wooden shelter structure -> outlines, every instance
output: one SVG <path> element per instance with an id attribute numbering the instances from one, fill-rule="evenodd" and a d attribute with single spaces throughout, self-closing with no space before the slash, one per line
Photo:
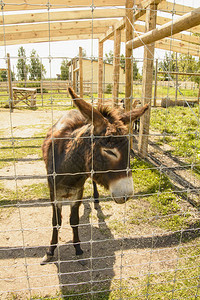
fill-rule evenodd
<path id="1" fill-rule="evenodd" d="M 98 97 L 100 104 L 102 100 L 103 66 L 103 46 L 105 41 L 109 39 L 114 39 L 113 103 L 117 106 L 119 85 L 119 74 L 120 42 L 126 42 L 125 65 L 126 82 L 125 87 L 125 102 L 126 110 L 130 110 L 132 97 L 132 69 L 131 65 L 133 49 L 144 46 L 143 80 L 142 87 L 142 97 L 143 103 L 151 102 L 152 94 L 154 48 L 174 51 L 175 52 L 189 54 L 200 57 L 200 49 L 199 45 L 200 41 L 200 7 L 195 8 L 193 7 L 181 5 L 164 0 L 93 0 L 80 0 L 78 3 L 73 0 L 48 0 L 17 0 L 13 2 L 12 0 L 1 0 L 0 31 L 0 46 L 32 43 L 74 40 L 89 39 L 99 39 L 99 58 Z M 147 153 L 150 115 L 149 109 L 149 115 L 144 117 L 141 122 L 139 140 L 139 152 L 144 157 Z M 27 10 L 26 14 L 21 12 Z"/>

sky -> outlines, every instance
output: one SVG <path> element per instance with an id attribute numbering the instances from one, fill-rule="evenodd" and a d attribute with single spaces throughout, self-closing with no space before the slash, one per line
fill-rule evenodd
<path id="1" fill-rule="evenodd" d="M 24 47 L 26 52 L 26 56 L 29 57 L 32 49 L 35 49 L 37 53 L 41 58 L 47 72 L 45 77 L 56 77 L 56 74 L 60 74 L 60 66 L 61 62 L 64 57 L 68 58 L 72 58 L 78 55 L 80 45 L 86 52 L 86 56 L 89 57 L 93 56 L 98 58 L 98 40 L 77 40 L 73 41 L 65 41 L 46 43 L 37 43 L 18 45 L 6 46 L 0 46 L 0 68 L 5 68 L 5 61 L 6 53 L 10 53 L 11 59 L 12 70 L 14 70 L 16 74 L 16 67 L 18 50 L 20 46 Z M 178 4 L 182 4 L 187 6 L 198 7 L 200 6 L 200 0 L 167 0 L 170 2 Z M 143 52 L 142 46 L 141 48 L 135 49 L 133 53 L 133 56 L 140 61 L 138 65 L 141 71 L 142 66 Z M 109 40 L 104 43 L 104 55 L 113 49 L 114 45 L 114 42 Z M 163 59 L 165 51 L 156 49 L 155 53 L 155 57 L 159 59 Z M 125 43 L 121 43 L 121 54 L 125 54 Z M 50 54 L 52 59 L 50 64 L 47 58 Z"/>

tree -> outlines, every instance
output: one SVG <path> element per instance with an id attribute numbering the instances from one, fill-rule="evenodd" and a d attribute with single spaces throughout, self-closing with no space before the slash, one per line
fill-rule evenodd
<path id="1" fill-rule="evenodd" d="M 136 62 L 135 58 L 133 58 L 133 63 L 132 61 L 133 69 L 133 80 L 141 79 L 139 78 L 141 77 L 139 73 L 139 68 L 137 66 L 137 60 Z"/>
<path id="2" fill-rule="evenodd" d="M 28 65 L 26 63 L 26 59 L 27 61 L 26 56 L 25 49 L 21 46 L 18 50 L 18 56 L 19 58 L 17 64 L 17 71 L 18 79 L 21 80 L 27 80 L 28 69 Z"/>
<path id="3" fill-rule="evenodd" d="M 200 71 L 200 63 L 199 59 L 197 62 L 195 59 L 192 55 L 186 54 L 180 54 L 178 62 L 178 68 L 179 72 L 190 73 L 196 73 Z M 200 78 L 198 77 L 200 76 L 191 76 L 191 80 L 197 83 L 199 83 Z M 182 80 L 188 80 L 188 76 L 183 75 L 179 75 L 179 79 Z"/>
<path id="4" fill-rule="evenodd" d="M 133 80 L 139 79 L 140 77 L 139 70 L 137 66 L 137 62 L 134 57 L 133 59 L 133 63 L 132 61 L 133 67 Z M 114 54 L 113 56 L 113 51 L 111 50 L 107 55 L 107 53 L 105 54 L 106 58 L 104 61 L 105 62 L 112 64 L 113 62 Z M 121 67 L 124 71 L 125 73 L 125 58 L 124 54 L 121 54 L 120 59 L 120 65 Z"/>
<path id="5" fill-rule="evenodd" d="M 173 77 L 175 76 L 170 74 L 171 77 L 169 77 L 168 73 L 166 72 L 174 72 L 176 71 L 176 57 L 174 52 L 169 54 L 165 53 L 165 57 L 164 58 L 160 63 L 159 61 L 158 67 L 158 71 L 163 71 L 167 73 L 163 74 L 162 77 L 164 77 L 164 80 L 168 80 L 169 78 L 175 78 Z"/>
<path id="6" fill-rule="evenodd" d="M 36 52 L 37 51 L 33 49 L 31 52 L 30 59 L 29 71 L 30 73 L 29 79 L 32 80 L 41 80 L 41 79 L 44 75 L 46 72 L 44 65 L 41 62 L 39 56 Z"/>
<path id="7" fill-rule="evenodd" d="M 106 57 L 104 61 L 106 63 L 112 64 L 113 62 L 113 55 L 114 57 L 113 52 L 111 49 L 110 52 L 107 54 L 106 52 L 105 57 Z"/>
<path id="8" fill-rule="evenodd" d="M 61 71 L 61 80 L 65 80 L 69 79 L 69 70 L 68 61 L 67 59 L 63 59 L 61 63 L 61 69 L 60 67 Z"/>
<path id="9" fill-rule="evenodd" d="M 7 71 L 5 70 L 0 70 L 0 81 L 7 81 Z"/>
<path id="10" fill-rule="evenodd" d="M 7 70 L 0 70 L 0 81 L 7 81 Z M 14 74 L 15 73 L 11 71 L 11 80 L 13 81 L 15 79 Z"/>
<path id="11" fill-rule="evenodd" d="M 124 72 L 125 74 L 125 58 L 124 54 L 121 54 L 120 59 L 120 65 Z"/>

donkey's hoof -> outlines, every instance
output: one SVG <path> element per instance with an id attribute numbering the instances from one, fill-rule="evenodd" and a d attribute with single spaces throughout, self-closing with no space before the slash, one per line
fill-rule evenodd
<path id="1" fill-rule="evenodd" d="M 75 249 L 76 255 L 82 255 L 83 254 L 83 250 L 81 248 L 79 243 L 74 245 Z"/>
<path id="2" fill-rule="evenodd" d="M 98 210 L 100 206 L 99 201 L 98 202 L 94 202 L 94 207 L 97 211 Z"/>
<path id="3" fill-rule="evenodd" d="M 40 261 L 40 265 L 44 265 L 51 261 L 52 261 L 53 257 L 53 255 L 46 253 L 41 262 Z"/>
<path id="4" fill-rule="evenodd" d="M 76 249 L 76 255 L 82 255 L 83 254 L 83 250 L 80 248 L 81 249 Z"/>

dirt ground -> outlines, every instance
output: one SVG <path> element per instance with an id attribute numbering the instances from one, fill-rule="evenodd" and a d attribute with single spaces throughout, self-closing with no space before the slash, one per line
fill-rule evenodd
<path id="1" fill-rule="evenodd" d="M 172 269 L 176 267 L 178 247 L 180 246 L 180 238 L 175 234 L 150 225 L 138 224 L 133 225 L 133 231 L 121 234 L 119 230 L 111 230 L 107 224 L 108 216 L 113 215 L 109 219 L 117 224 L 116 219 L 125 224 L 126 213 L 129 209 L 129 205 L 133 205 L 136 199 L 129 203 L 122 205 L 114 204 L 111 200 L 107 203 L 101 202 L 97 211 L 91 201 L 84 201 L 80 211 L 80 235 L 84 252 L 80 262 L 75 256 L 72 240 L 72 235 L 69 223 L 69 206 L 65 205 L 63 209 L 63 224 L 60 230 L 59 239 L 59 246 L 56 252 L 54 261 L 43 266 L 39 265 L 51 238 L 51 207 L 48 199 L 44 201 L 37 200 L 24 202 L 20 198 L 18 204 L 1 208 L 0 220 L 1 224 L 0 233 L 0 299 L 28 299 L 32 297 L 58 296 L 61 290 L 64 295 L 70 291 L 74 292 L 101 289 L 119 288 L 118 283 L 122 278 L 127 279 L 131 288 L 138 282 L 138 278 L 142 278 L 148 274 Z M 22 111 L 16 110 L 11 114 L 5 110 L 0 110 L 0 127 L 4 138 L 7 134 L 19 137 L 32 137 L 39 129 L 39 125 L 50 127 L 52 123 L 52 115 L 51 111 Z M 14 165 L 8 165 L 0 170 L 0 175 L 9 177 L 18 176 L 45 175 L 44 163 L 36 157 L 30 155 L 29 160 L 18 162 Z M 5 180 L 1 181 L 5 188 L 16 193 L 18 188 L 36 183 L 45 183 L 47 179 Z M 53 117 L 55 122 L 63 112 L 54 111 Z M 30 126 L 34 126 L 31 130 Z"/>

